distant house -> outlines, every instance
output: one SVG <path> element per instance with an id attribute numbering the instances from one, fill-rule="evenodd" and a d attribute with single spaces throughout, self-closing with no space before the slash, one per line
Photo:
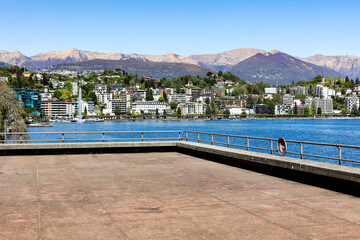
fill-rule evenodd
<path id="1" fill-rule="evenodd" d="M 23 72 L 22 76 L 23 74 L 23 77 L 29 78 L 31 74 L 29 71 L 24 71 L 26 72 Z"/>

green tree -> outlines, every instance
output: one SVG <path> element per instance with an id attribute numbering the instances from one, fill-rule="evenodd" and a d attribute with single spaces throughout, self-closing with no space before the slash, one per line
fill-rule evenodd
<path id="1" fill-rule="evenodd" d="M 53 98 L 55 98 L 59 99 L 61 97 L 62 93 L 60 90 L 56 90 L 52 95 Z"/>
<path id="2" fill-rule="evenodd" d="M 152 92 L 152 89 L 151 88 L 147 88 L 146 93 L 146 99 L 147 101 L 151 101 L 154 100 Z"/>
<path id="3" fill-rule="evenodd" d="M 159 115 L 159 111 L 157 107 L 156 109 L 156 113 L 155 113 L 157 117 Z"/>
<path id="4" fill-rule="evenodd" d="M 163 102 L 165 102 L 165 99 L 163 97 L 159 97 L 158 101 Z"/>
<path id="5" fill-rule="evenodd" d="M 167 114 L 165 109 L 164 108 L 163 115 L 164 116 L 168 115 Z"/>
<path id="6" fill-rule="evenodd" d="M 296 101 L 295 103 L 294 110 L 294 114 L 297 115 L 298 113 L 298 109 Z"/>
<path id="7" fill-rule="evenodd" d="M 317 113 L 318 115 L 322 115 L 322 109 L 319 107 L 318 106 Z"/>
<path id="8" fill-rule="evenodd" d="M 306 106 L 304 109 L 304 114 L 306 115 L 310 115 L 311 114 L 311 110 L 310 106 Z"/>
<path id="9" fill-rule="evenodd" d="M 223 113 L 224 116 L 228 117 L 230 115 L 230 111 L 227 109 L 225 109 Z"/>
<path id="10" fill-rule="evenodd" d="M 181 111 L 180 106 L 177 110 L 177 115 L 180 116 L 181 115 Z"/>
<path id="11" fill-rule="evenodd" d="M 121 110 L 120 106 L 115 106 L 114 113 L 114 114 L 118 116 L 121 115 Z"/>

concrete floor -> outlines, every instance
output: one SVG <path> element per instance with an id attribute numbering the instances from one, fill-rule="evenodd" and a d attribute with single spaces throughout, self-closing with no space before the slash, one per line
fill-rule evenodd
<path id="1" fill-rule="evenodd" d="M 360 239 L 360 199 L 350 196 L 327 190 L 216 163 L 178 153 L 143 153 L 137 154 L 52 155 L 42 156 L 12 156 L 0 157 L 0 239 L 6 239 L 353 239 Z"/>

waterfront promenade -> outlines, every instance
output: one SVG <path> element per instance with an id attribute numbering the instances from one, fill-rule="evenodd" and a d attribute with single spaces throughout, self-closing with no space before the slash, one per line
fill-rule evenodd
<path id="1" fill-rule="evenodd" d="M 360 209 L 359 198 L 328 190 L 213 162 L 176 152 L 148 152 L 144 153 L 71 154 L 55 155 L 0 156 L 0 239 L 236 239 L 358 239 L 360 230 Z"/>

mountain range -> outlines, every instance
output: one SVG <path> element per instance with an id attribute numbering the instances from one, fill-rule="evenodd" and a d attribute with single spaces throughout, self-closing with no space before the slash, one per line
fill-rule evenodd
<path id="1" fill-rule="evenodd" d="M 352 56 L 332 56 L 316 55 L 306 58 L 295 57 L 281 52 L 267 52 L 261 49 L 249 48 L 242 48 L 215 54 L 190 55 L 186 57 L 171 53 L 160 55 L 127 54 L 117 53 L 101 53 L 90 51 L 84 51 L 73 48 L 63 51 L 55 51 L 42 53 L 28 57 L 17 51 L 12 52 L 0 51 L 0 61 L 10 64 L 21 66 L 25 63 L 27 68 L 32 69 L 41 69 L 60 64 L 83 62 L 96 59 L 109 60 L 134 60 L 142 62 L 169 63 L 174 63 L 173 67 L 176 67 L 175 63 L 196 65 L 205 68 L 196 70 L 202 71 L 206 68 L 216 71 L 220 70 L 233 72 L 246 80 L 253 81 L 261 81 L 271 83 L 276 83 L 276 81 L 287 82 L 291 79 L 295 81 L 311 78 L 318 74 L 321 74 L 327 77 L 334 76 L 348 76 L 355 79 L 360 76 L 360 57 Z"/>

